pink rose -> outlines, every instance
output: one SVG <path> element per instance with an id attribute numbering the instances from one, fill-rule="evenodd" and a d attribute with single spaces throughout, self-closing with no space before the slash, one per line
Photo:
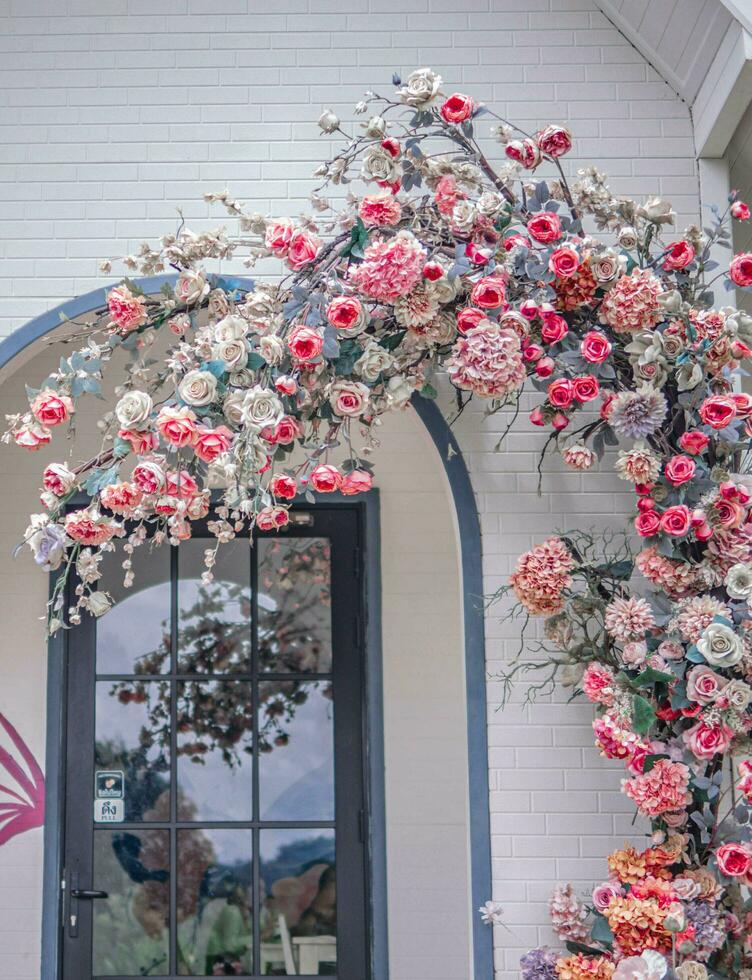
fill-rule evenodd
<path id="1" fill-rule="evenodd" d="M 743 523 L 746 515 L 745 507 L 737 500 L 720 498 L 713 504 L 713 512 L 719 527 L 726 530 L 738 527 Z"/>
<path id="2" fill-rule="evenodd" d="M 156 449 L 159 442 L 158 435 L 154 432 L 147 430 L 132 430 L 122 429 L 118 431 L 118 437 L 122 439 L 130 445 L 131 452 L 137 455 L 143 455 Z"/>
<path id="3" fill-rule="evenodd" d="M 667 250 L 663 263 L 663 268 L 667 271 L 677 271 L 685 268 L 695 259 L 695 250 L 692 245 L 683 240 L 671 244 Z"/>
<path id="4" fill-rule="evenodd" d="M 370 491 L 373 482 L 371 474 L 363 470 L 352 470 L 344 475 L 340 489 L 343 495 L 354 495 Z"/>
<path id="5" fill-rule="evenodd" d="M 730 747 L 733 737 L 733 730 L 724 724 L 710 725 L 703 721 L 698 721 L 693 727 L 683 733 L 682 737 L 687 747 L 697 758 L 707 760 L 711 759 L 716 755 L 725 753 Z"/>
<path id="6" fill-rule="evenodd" d="M 605 334 L 597 330 L 593 330 L 585 334 L 582 339 L 580 345 L 580 350 L 584 359 L 590 363 L 603 363 L 608 357 L 611 351 L 612 346 Z"/>
<path id="7" fill-rule="evenodd" d="M 489 277 L 481 278 L 474 286 L 471 293 L 471 302 L 485 310 L 501 308 L 505 303 L 505 280 L 500 277 Z"/>
<path id="8" fill-rule="evenodd" d="M 289 445 L 303 434 L 303 429 L 297 420 L 293 416 L 286 415 L 273 427 L 265 427 L 260 434 L 265 441 L 273 445 L 280 444 L 285 445 Z"/>
<path id="9" fill-rule="evenodd" d="M 267 225 L 265 235 L 265 246 L 275 255 L 281 258 L 286 256 L 295 227 L 294 221 L 289 218 L 283 218 L 277 221 L 271 222 Z"/>
<path id="10" fill-rule="evenodd" d="M 361 383 L 353 381 L 341 380 L 333 383 L 329 389 L 329 401 L 335 413 L 341 417 L 360 417 L 365 411 L 368 403 L 369 389 Z"/>
<path id="11" fill-rule="evenodd" d="M 604 912 L 607 908 L 613 898 L 618 897 L 623 895 L 624 889 L 618 880 L 610 880 L 594 888 L 592 895 L 593 904 L 599 912 Z"/>
<path id="12" fill-rule="evenodd" d="M 166 484 L 165 491 L 168 496 L 180 499 L 189 499 L 195 496 L 198 492 L 198 487 L 196 481 L 192 475 L 184 470 L 179 470 L 170 472 L 166 474 Z"/>
<path id="13" fill-rule="evenodd" d="M 521 247 L 530 248 L 531 244 L 530 240 L 526 237 L 518 233 L 513 233 L 505 238 L 503 242 L 503 246 L 506 252 L 508 252 L 517 247 Z"/>
<path id="14" fill-rule="evenodd" d="M 705 399 L 700 406 L 699 415 L 704 423 L 715 429 L 722 429 L 729 425 L 736 417 L 737 413 L 736 404 L 732 396 L 715 395 Z"/>
<path id="15" fill-rule="evenodd" d="M 327 318 L 332 326 L 342 333 L 348 336 L 353 336 L 362 331 L 366 323 L 366 315 L 362 304 L 359 299 L 351 297 L 341 296 L 333 299 L 327 307 Z"/>
<path id="16" fill-rule="evenodd" d="M 320 464 L 311 471 L 309 479 L 311 484 L 315 490 L 321 493 L 328 493 L 336 491 L 340 489 L 343 477 L 338 468 L 330 464 Z"/>
<path id="17" fill-rule="evenodd" d="M 126 334 L 136 329 L 147 321 L 147 314 L 144 297 L 134 296 L 126 286 L 122 285 L 111 290 L 107 296 L 108 309 L 114 323 L 122 334 Z"/>
<path id="18" fill-rule="evenodd" d="M 269 489 L 273 496 L 289 500 L 293 499 L 297 493 L 297 486 L 296 482 L 291 476 L 280 474 L 272 478 L 269 485 Z"/>
<path id="19" fill-rule="evenodd" d="M 324 341 L 322 333 L 311 327 L 301 324 L 291 331 L 287 341 L 290 352 L 297 361 L 307 363 L 318 360 L 322 352 Z"/>
<path id="20" fill-rule="evenodd" d="M 729 275 L 731 279 L 737 286 L 746 287 L 752 285 L 752 253 L 741 253 L 736 255 L 732 260 L 729 267 Z"/>
<path id="21" fill-rule="evenodd" d="M 561 246 L 553 251 L 549 259 L 549 268 L 554 274 L 560 278 L 567 278 L 575 275 L 580 265 L 580 257 L 576 250 L 570 246 Z"/>
<path id="22" fill-rule="evenodd" d="M 165 489 L 166 483 L 166 476 L 161 463 L 155 460 L 143 460 L 138 463 L 133 471 L 132 478 L 133 482 L 142 492 L 150 494 L 160 493 Z"/>
<path id="23" fill-rule="evenodd" d="M 474 109 L 474 102 L 471 97 L 458 93 L 454 93 L 447 98 L 440 108 L 440 113 L 443 119 L 447 122 L 455 124 L 460 123 L 468 119 L 472 116 Z"/>
<path id="24" fill-rule="evenodd" d="M 557 408 L 568 408 L 572 403 L 574 399 L 574 389 L 571 381 L 565 378 L 561 378 L 554 381 L 549 385 L 547 394 L 550 404 Z"/>
<path id="25" fill-rule="evenodd" d="M 735 842 L 729 842 L 720 846 L 715 852 L 719 870 L 725 877 L 747 877 L 752 871 L 752 852 L 749 845 Z"/>
<path id="26" fill-rule="evenodd" d="M 486 319 L 486 313 L 482 310 L 471 307 L 466 307 L 459 311 L 457 315 L 457 329 L 463 335 L 478 325 L 482 320 Z"/>
<path id="27" fill-rule="evenodd" d="M 688 699 L 703 705 L 711 704 L 716 700 L 722 689 L 727 684 L 726 680 L 710 668 L 703 665 L 699 665 L 692 668 L 687 675 L 687 695 Z"/>
<path id="28" fill-rule="evenodd" d="M 156 428 L 167 442 L 177 447 L 193 445 L 197 430 L 197 419 L 195 414 L 189 407 L 165 406 L 159 412 L 156 421 Z"/>
<path id="29" fill-rule="evenodd" d="M 555 361 L 550 357 L 542 357 L 537 361 L 535 370 L 538 377 L 543 378 L 551 377 L 555 369 Z"/>
<path id="30" fill-rule="evenodd" d="M 274 382 L 275 389 L 279 392 L 288 396 L 291 396 L 295 394 L 298 388 L 297 383 L 294 378 L 286 375 L 280 375 Z"/>
<path id="31" fill-rule="evenodd" d="M 674 487 L 678 487 L 692 480 L 696 471 L 696 462 L 687 456 L 681 455 L 675 455 L 666 463 L 664 471 L 667 479 Z"/>
<path id="32" fill-rule="evenodd" d="M 708 445 L 710 441 L 709 437 L 703 433 L 695 430 L 683 433 L 679 440 L 679 447 L 691 455 L 700 455 Z"/>
<path id="33" fill-rule="evenodd" d="M 299 229 L 292 233 L 286 257 L 288 266 L 294 271 L 299 271 L 314 260 L 322 247 L 322 243 L 320 239 L 306 230 Z"/>
<path id="34" fill-rule="evenodd" d="M 226 452 L 230 447 L 234 438 L 232 433 L 226 426 L 219 426 L 213 429 L 206 427 L 198 427 L 194 447 L 195 455 L 204 462 L 211 463 L 222 453 Z"/>
<path id="35" fill-rule="evenodd" d="M 686 535 L 690 529 L 692 513 L 686 505 L 675 505 L 666 509 L 661 516 L 660 522 L 661 530 L 670 536 L 679 537 Z"/>
<path id="36" fill-rule="evenodd" d="M 730 207 L 731 216 L 737 220 L 742 221 L 747 221 L 750 217 L 750 209 L 747 204 L 741 201 L 734 201 Z"/>
<path id="37" fill-rule="evenodd" d="M 541 131 L 536 134 L 535 138 L 540 148 L 541 152 L 552 158 L 557 158 L 569 152 L 572 147 L 572 139 L 570 131 L 562 125 L 551 124 Z"/>
<path id="38" fill-rule="evenodd" d="M 31 411 L 38 422 L 43 426 L 52 427 L 59 425 L 67 421 L 75 409 L 71 398 L 64 394 L 59 393 L 46 387 L 35 396 L 30 405 Z"/>
<path id="39" fill-rule="evenodd" d="M 541 152 L 539 147 L 535 140 L 528 138 L 520 140 L 512 140 L 507 143 L 505 150 L 506 156 L 528 169 L 533 169 L 541 162 Z"/>
<path id="40" fill-rule="evenodd" d="M 548 344 L 553 344 L 562 340 L 569 333 L 569 328 L 566 320 L 563 316 L 556 314 L 546 314 L 543 318 L 543 325 L 541 328 L 541 336 L 543 341 Z"/>
<path id="41" fill-rule="evenodd" d="M 287 509 L 281 506 L 268 506 L 259 511 L 256 520 L 256 524 L 259 530 L 264 532 L 276 530 L 289 524 L 289 515 Z"/>
<path id="42" fill-rule="evenodd" d="M 395 159 L 399 157 L 401 153 L 401 147 L 399 142 L 396 138 L 388 137 L 383 139 L 380 145 L 385 150 Z"/>
<path id="43" fill-rule="evenodd" d="M 593 400 L 598 397 L 600 391 L 599 382 L 595 376 L 588 375 L 572 378 L 572 386 L 575 399 L 582 403 Z"/>
<path id="44" fill-rule="evenodd" d="M 557 214 L 553 212 L 542 211 L 533 216 L 528 222 L 527 229 L 530 235 L 537 241 L 544 244 L 549 244 L 561 238 L 562 232 L 560 220 Z"/>
<path id="45" fill-rule="evenodd" d="M 13 431 L 13 437 L 15 444 L 22 448 L 32 451 L 36 451 L 51 441 L 51 434 L 49 429 L 35 421 L 21 425 Z"/>
<path id="46" fill-rule="evenodd" d="M 45 469 L 43 475 L 43 486 L 44 490 L 58 497 L 65 496 L 75 483 L 75 475 L 65 464 L 57 463 L 51 463 Z"/>

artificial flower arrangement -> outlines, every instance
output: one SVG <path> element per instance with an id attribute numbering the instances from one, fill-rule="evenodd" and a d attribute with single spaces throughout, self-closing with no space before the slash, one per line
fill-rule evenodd
<path id="1" fill-rule="evenodd" d="M 102 448 L 87 462 L 50 464 L 42 475 L 44 512 L 33 516 L 25 537 L 42 569 L 59 571 L 48 614 L 51 631 L 76 625 L 83 614 L 104 615 L 112 600 L 98 585 L 101 557 L 122 538 L 126 586 L 132 582 L 133 549 L 187 540 L 196 521 L 207 521 L 216 543 L 207 549 L 204 582 L 209 585 L 217 547 L 235 536 L 285 527 L 290 502 L 300 494 L 363 493 L 372 486 L 371 457 L 381 416 L 419 397 L 436 397 L 435 376 L 443 371 L 454 388 L 458 411 L 474 396 L 492 412 L 517 407 L 524 387 L 540 393 L 528 422 L 549 432 L 544 451 L 558 450 L 567 466 L 587 471 L 608 447 L 619 447 L 616 472 L 634 486 L 640 551 L 580 533 L 551 538 L 521 557 L 510 584 L 526 614 L 543 615 L 550 657 L 546 685 L 562 674 L 597 705 L 594 738 L 604 754 L 625 763 L 624 791 L 654 828 L 649 848 L 611 854 L 608 878 L 585 904 L 567 888 L 558 888 L 550 906 L 555 930 L 569 950 L 533 949 L 521 962 L 524 980 L 752 978 L 750 923 L 752 768 L 743 762 L 730 788 L 723 785 L 724 765 L 747 750 L 752 716 L 752 491 L 738 474 L 752 433 L 752 399 L 735 382 L 752 356 L 752 316 L 716 301 L 714 290 L 752 287 L 752 254 L 737 254 L 721 269 L 715 253 L 731 246 L 730 220 L 749 220 L 748 206 L 734 197 L 703 226 L 671 234 L 674 215 L 666 201 L 616 198 L 597 168 L 581 169 L 571 184 L 560 165 L 573 140 L 563 124 L 526 134 L 466 94 L 446 94 L 436 72 L 419 68 L 386 97 L 370 93 L 355 109 L 366 120 L 349 134 L 330 110 L 318 124 L 342 148 L 318 169 L 311 214 L 273 220 L 247 211 L 226 192 L 206 195 L 238 220 L 239 234 L 176 232 L 124 259 L 127 269 L 149 275 L 175 270 L 177 283 L 150 297 L 128 278 L 108 292 L 106 308 L 79 330 L 80 347 L 29 395 L 28 411 L 9 417 L 5 440 L 34 451 L 74 418 L 80 397 L 100 391 L 103 373 L 117 353 L 130 359 L 116 405 L 101 418 Z M 208 271 L 207 264 L 242 255 L 249 264 L 275 256 L 287 270 L 282 280 L 249 288 Z M 476 135 L 484 117 L 494 124 L 499 161 L 490 162 Z M 366 186 L 359 195 L 344 187 L 355 177 Z M 154 354 L 156 338 L 169 338 L 166 353 Z M 71 570 L 76 573 L 72 604 L 66 599 Z M 81 491 L 90 498 L 85 507 L 69 505 Z"/>

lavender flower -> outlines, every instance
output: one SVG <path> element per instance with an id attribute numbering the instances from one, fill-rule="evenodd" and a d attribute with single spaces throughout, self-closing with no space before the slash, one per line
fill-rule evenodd
<path id="1" fill-rule="evenodd" d="M 555 967 L 558 957 L 557 952 L 547 947 L 540 947 L 531 950 L 521 958 L 520 963 L 522 974 L 522 980 L 556 980 L 557 975 Z"/>
<path id="2" fill-rule="evenodd" d="M 687 903 L 686 912 L 688 923 L 695 927 L 695 941 L 698 947 L 705 952 L 710 953 L 720 948 L 724 943 L 726 939 L 723 914 L 711 904 L 698 900 Z"/>

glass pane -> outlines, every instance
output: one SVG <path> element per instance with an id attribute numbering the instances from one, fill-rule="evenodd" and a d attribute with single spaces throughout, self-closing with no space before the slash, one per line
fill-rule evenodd
<path id="1" fill-rule="evenodd" d="M 115 604 L 104 616 L 96 620 L 97 644 L 97 672 L 101 674 L 157 674 L 170 670 L 171 601 L 170 578 L 170 548 L 166 546 L 151 548 L 147 543 L 135 549 L 132 558 L 132 568 L 135 575 L 133 585 L 127 589 L 123 587 L 124 571 L 121 563 L 126 557 L 121 545 L 117 545 L 115 552 L 105 554 L 101 566 L 103 573 L 98 586 L 111 594 Z"/>
<path id="2" fill-rule="evenodd" d="M 333 707 L 331 697 L 331 684 L 327 682 L 267 681 L 259 685 L 260 815 L 263 820 L 329 820 L 334 818 Z"/>
<path id="3" fill-rule="evenodd" d="M 211 976 L 235 976 L 252 973 L 252 832 L 248 830 L 181 830 L 178 834 L 178 890 L 177 894 L 178 942 L 178 975 Z"/>
<path id="4" fill-rule="evenodd" d="M 106 891 L 109 898 L 93 901 L 93 975 L 98 976 L 160 976 L 169 974 L 169 830 L 118 831 L 112 830 L 96 830 L 94 836 L 94 857 L 93 888 Z"/>
<path id="5" fill-rule="evenodd" d="M 235 540 L 220 546 L 213 569 L 214 580 L 204 585 L 201 579 L 205 572 L 204 551 L 213 544 L 211 539 L 190 539 L 180 545 L 179 559 L 178 608 L 178 673 L 207 673 L 231 671 L 250 671 L 251 647 L 251 602 L 250 571 L 251 551 L 247 540 Z"/>
<path id="6" fill-rule="evenodd" d="M 252 733 L 253 725 L 252 688 L 250 683 L 230 681 L 178 682 L 177 726 L 178 734 L 178 818 L 184 820 L 220 821 L 227 820 L 250 820 L 252 816 Z"/>
<path id="7" fill-rule="evenodd" d="M 260 835 L 261 919 L 261 972 L 282 975 L 332 975 L 336 973 L 336 908 L 335 843 L 334 830 L 309 829 L 287 830 L 261 830 Z"/>
<path id="8" fill-rule="evenodd" d="M 261 669 L 274 672 L 330 672 L 332 660 L 331 617 L 331 552 L 329 540 L 324 538 L 265 538 L 258 541 L 258 574 L 259 656 Z"/>
<path id="9" fill-rule="evenodd" d="M 116 682 L 102 681 L 96 683 L 95 771 L 123 771 L 124 818 L 126 822 L 146 820 L 167 821 L 170 815 L 170 697 L 168 681 L 121 680 Z"/>

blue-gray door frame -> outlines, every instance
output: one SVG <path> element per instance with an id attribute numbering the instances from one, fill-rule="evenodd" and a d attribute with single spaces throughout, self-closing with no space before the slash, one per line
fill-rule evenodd
<path id="1" fill-rule="evenodd" d="M 436 404 L 417 396 L 412 403 L 434 442 L 450 484 L 458 522 L 464 604 L 465 672 L 466 678 L 472 921 L 472 951 L 474 980 L 493 980 L 493 947 L 491 930 L 482 923 L 476 909 L 491 897 L 492 880 L 488 780 L 487 715 L 481 532 L 473 489 L 460 447 Z M 386 848 L 383 724 L 383 689 L 381 680 L 380 547 L 378 497 L 366 500 L 367 640 L 367 692 L 371 805 L 371 851 L 375 859 L 372 867 L 373 901 L 374 980 L 387 980 L 388 972 L 385 856 Z M 46 790 L 47 808 L 44 830 L 42 953 L 41 980 L 57 980 L 59 962 L 63 776 L 65 635 L 61 632 L 49 641 L 47 695 Z M 58 328 L 64 320 L 84 316 L 105 305 L 110 285 L 70 300 L 33 319 L 0 342 L 0 370 Z M 175 275 L 142 278 L 138 283 L 146 293 L 157 293 L 164 283 L 174 283 Z M 250 288 L 250 280 L 237 279 L 238 288 Z"/>

